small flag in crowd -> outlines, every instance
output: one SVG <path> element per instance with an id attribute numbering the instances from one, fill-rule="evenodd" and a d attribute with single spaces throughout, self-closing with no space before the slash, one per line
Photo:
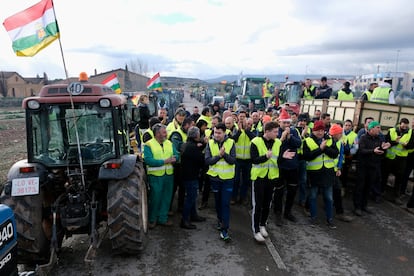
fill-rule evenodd
<path id="1" fill-rule="evenodd" d="M 17 56 L 33 56 L 53 42 L 54 40 L 58 39 L 60 35 L 58 25 L 55 16 L 52 0 L 43 0 L 38 3 L 18 13 L 7 18 L 3 23 L 4 26 L 12 41 L 12 47 Z"/>
<path id="2" fill-rule="evenodd" d="M 136 95 L 135 95 L 131 97 L 131 100 L 134 105 L 137 106 L 138 104 L 139 97 Z"/>
<path id="3" fill-rule="evenodd" d="M 102 85 L 103 84 L 112 88 L 117 94 L 121 94 L 121 90 L 119 82 L 116 74 L 114 73 L 102 81 Z"/>
<path id="4" fill-rule="evenodd" d="M 159 72 L 153 76 L 147 83 L 147 89 L 150 90 L 156 90 L 162 92 L 161 80 Z"/>

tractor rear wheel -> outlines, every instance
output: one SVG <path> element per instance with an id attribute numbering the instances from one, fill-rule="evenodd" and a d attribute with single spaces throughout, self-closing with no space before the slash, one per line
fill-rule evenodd
<path id="1" fill-rule="evenodd" d="M 42 225 L 43 221 L 42 194 L 29 196 L 14 197 L 7 195 L 3 191 L 0 197 L 0 202 L 8 206 L 13 210 L 16 222 L 16 226 L 18 234 L 18 262 L 24 264 L 33 265 L 46 263 L 49 261 L 50 251 L 50 242 L 47 238 Z"/>
<path id="2" fill-rule="evenodd" d="M 144 249 L 146 241 L 146 236 L 148 227 L 147 218 L 147 190 L 145 176 L 145 172 L 141 162 L 136 164 L 134 171 L 126 179 L 118 180 L 113 180 L 108 183 L 107 207 L 108 217 L 109 237 L 112 243 L 112 248 L 115 254 L 138 254 Z"/>

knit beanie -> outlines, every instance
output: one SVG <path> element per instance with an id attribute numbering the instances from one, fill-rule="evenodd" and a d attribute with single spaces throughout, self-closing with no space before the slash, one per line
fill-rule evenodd
<path id="1" fill-rule="evenodd" d="M 343 131 L 342 127 L 338 124 L 333 124 L 330 128 L 329 133 L 330 135 L 334 135 L 343 133 Z"/>

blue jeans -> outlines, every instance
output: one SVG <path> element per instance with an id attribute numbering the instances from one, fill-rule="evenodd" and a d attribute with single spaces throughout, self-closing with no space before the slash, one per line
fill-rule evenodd
<path id="1" fill-rule="evenodd" d="M 314 219 L 317 217 L 317 202 L 318 190 L 320 190 L 323 196 L 326 218 L 328 222 L 332 220 L 333 218 L 333 192 L 332 185 L 327 185 L 325 186 L 312 186 L 310 189 L 310 210 L 311 218 Z"/>
<path id="2" fill-rule="evenodd" d="M 233 184 L 233 180 L 223 180 L 216 178 L 210 178 L 211 188 L 214 194 L 215 198 L 215 207 L 218 221 L 221 223 L 222 230 L 226 230 L 229 228 L 230 214 L 230 202 L 232 194 Z"/>
<path id="3" fill-rule="evenodd" d="M 239 196 L 240 200 L 243 200 L 247 198 L 247 193 L 249 188 L 251 184 L 250 175 L 252 164 L 250 160 L 246 160 L 236 159 L 235 170 L 235 180 L 233 186 L 233 194 L 232 196 L 233 200 L 237 200 L 237 196 Z M 240 193 L 239 195 L 239 191 L 240 189 Z"/>
<path id="4" fill-rule="evenodd" d="M 183 213 L 182 215 L 183 221 L 189 222 L 190 221 L 190 217 L 194 217 L 197 216 L 196 207 L 196 203 L 198 191 L 199 183 L 198 179 L 196 180 L 187 180 L 183 181 L 183 184 L 185 188 L 185 193 L 186 191 L 183 209 Z"/>

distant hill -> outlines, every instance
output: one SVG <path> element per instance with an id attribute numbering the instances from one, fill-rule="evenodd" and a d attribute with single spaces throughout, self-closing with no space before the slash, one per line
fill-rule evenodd
<path id="1" fill-rule="evenodd" d="M 265 75 L 252 75 L 248 74 L 246 75 L 241 76 L 244 77 L 269 77 L 272 83 L 273 82 L 283 82 L 287 79 L 285 74 Z M 288 80 L 291 81 L 302 81 L 308 78 L 313 79 L 311 80 L 319 79 L 323 76 L 319 75 L 311 75 L 295 74 L 291 74 L 293 75 L 288 75 Z M 236 81 L 239 79 L 239 75 L 225 75 L 217 78 L 204 80 L 206 81 L 204 82 L 211 83 L 217 83 L 221 81 L 226 80 L 227 82 L 231 82 Z M 328 80 L 329 79 L 352 79 L 356 76 L 346 75 L 327 75 Z"/>
<path id="2" fill-rule="evenodd" d="M 184 86 L 213 84 L 218 83 L 224 80 L 230 82 L 238 81 L 240 75 L 224 75 L 216 78 L 203 80 L 196 78 L 175 77 L 171 76 L 161 76 L 161 82 L 167 87 L 179 87 Z M 283 74 L 267 75 L 248 74 L 241 77 L 260 77 L 258 78 L 269 77 L 272 82 L 286 82 L 286 75 Z M 309 75 L 297 74 L 288 75 L 288 81 L 302 81 L 308 78 L 314 80 L 318 80 L 323 76 L 319 75 Z M 348 79 L 352 79 L 356 76 L 346 75 L 327 75 L 327 79 L 337 79 L 341 80 Z"/>

